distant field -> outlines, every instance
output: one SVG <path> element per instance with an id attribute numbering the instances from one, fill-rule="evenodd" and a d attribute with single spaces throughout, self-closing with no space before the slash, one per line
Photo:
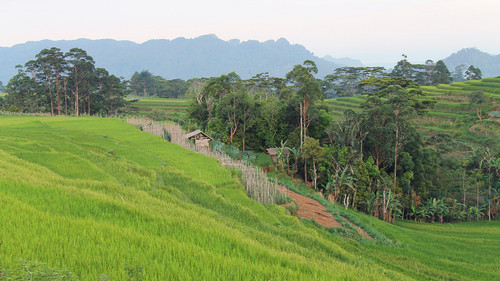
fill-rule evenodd
<path id="1" fill-rule="evenodd" d="M 26 267 L 19 265 L 18 260 L 39 261 L 50 267 L 70 270 L 82 280 L 132 280 L 133 274 L 138 274 L 146 280 L 447 280 L 500 280 L 500 221 L 456 224 L 424 224 L 409 222 L 386 223 L 369 216 L 349 211 L 349 219 L 374 229 L 387 238 L 361 242 L 333 234 L 289 215 L 284 208 L 275 205 L 263 206 L 249 199 L 238 181 L 230 171 L 220 166 L 216 160 L 181 148 L 158 137 L 141 131 L 119 119 L 103 119 L 87 117 L 26 117 L 0 116 L 0 219 L 2 231 L 0 235 L 0 272 L 5 275 L 14 265 L 20 273 L 27 274 Z M 19 280 L 29 280 L 29 275 L 23 275 Z M 328 204 L 331 209 L 342 208 Z"/>
<path id="2" fill-rule="evenodd" d="M 0 93 L 0 97 L 3 97 L 7 95 L 7 93 Z"/>
<path id="3" fill-rule="evenodd" d="M 154 114 L 158 115 L 160 114 L 166 118 L 179 117 L 183 115 L 187 108 L 189 103 L 189 99 L 177 99 L 155 98 L 146 98 L 142 99 L 139 99 L 124 109 L 126 113 L 131 115 L 150 116 L 150 117 Z"/>

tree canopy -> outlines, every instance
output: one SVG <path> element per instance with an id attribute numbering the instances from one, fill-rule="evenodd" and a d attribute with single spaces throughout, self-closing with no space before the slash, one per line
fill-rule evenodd
<path id="1" fill-rule="evenodd" d="M 34 60 L 30 60 L 23 66 L 18 66 L 18 73 L 8 82 L 4 107 L 16 107 L 20 112 L 41 113 L 47 113 L 60 115 L 76 114 L 93 114 L 112 115 L 118 113 L 118 110 L 126 104 L 124 98 L 127 93 L 127 82 L 109 73 L 104 69 L 95 67 L 94 59 L 83 49 L 73 48 L 65 54 L 57 47 L 40 51 Z"/>

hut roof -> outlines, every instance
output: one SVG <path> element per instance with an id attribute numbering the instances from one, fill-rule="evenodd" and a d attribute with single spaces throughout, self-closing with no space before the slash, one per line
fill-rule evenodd
<path id="1" fill-rule="evenodd" d="M 214 140 L 212 138 L 200 130 L 196 130 L 187 134 L 185 134 L 185 138 L 188 139 L 189 139 L 199 134 L 200 134 L 210 139 L 210 140 Z"/>
<path id="2" fill-rule="evenodd" d="M 278 153 L 276 149 L 272 148 L 268 148 L 267 150 L 266 148 L 266 153 L 270 155 L 271 156 L 276 156 Z"/>
<path id="3" fill-rule="evenodd" d="M 266 148 L 266 153 L 270 155 L 270 156 L 274 156 L 278 155 L 278 150 L 275 148 L 268 148 L 267 150 Z M 291 154 L 290 153 L 289 149 L 285 148 L 284 147 L 283 153 L 287 155 Z"/>

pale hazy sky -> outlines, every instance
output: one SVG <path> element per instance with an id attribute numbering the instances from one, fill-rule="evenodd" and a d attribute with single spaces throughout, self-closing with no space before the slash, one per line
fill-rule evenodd
<path id="1" fill-rule="evenodd" d="M 475 47 L 492 54 L 500 54 L 500 0 L 248 0 L 244 1 L 228 0 L 183 0 L 171 1 L 149 0 L 0 0 L 0 45 L 5 47 L 20 43 L 45 39 L 55 40 L 80 38 L 129 40 L 140 43 L 152 39 L 174 39 L 178 37 L 192 38 L 207 34 L 215 34 L 222 39 L 258 40 L 263 41 L 285 38 L 293 44 L 301 44 L 318 56 L 349 57 L 359 59 L 367 64 L 398 61 L 404 52 L 412 62 L 421 62 L 427 59 L 439 60 L 464 47 Z"/>

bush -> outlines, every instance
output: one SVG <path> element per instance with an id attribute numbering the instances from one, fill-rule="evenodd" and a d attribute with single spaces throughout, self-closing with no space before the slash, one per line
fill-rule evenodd
<path id="1" fill-rule="evenodd" d="M 19 112 L 21 111 L 20 108 L 15 105 L 11 105 L 7 110 L 7 111 L 12 112 Z"/>

